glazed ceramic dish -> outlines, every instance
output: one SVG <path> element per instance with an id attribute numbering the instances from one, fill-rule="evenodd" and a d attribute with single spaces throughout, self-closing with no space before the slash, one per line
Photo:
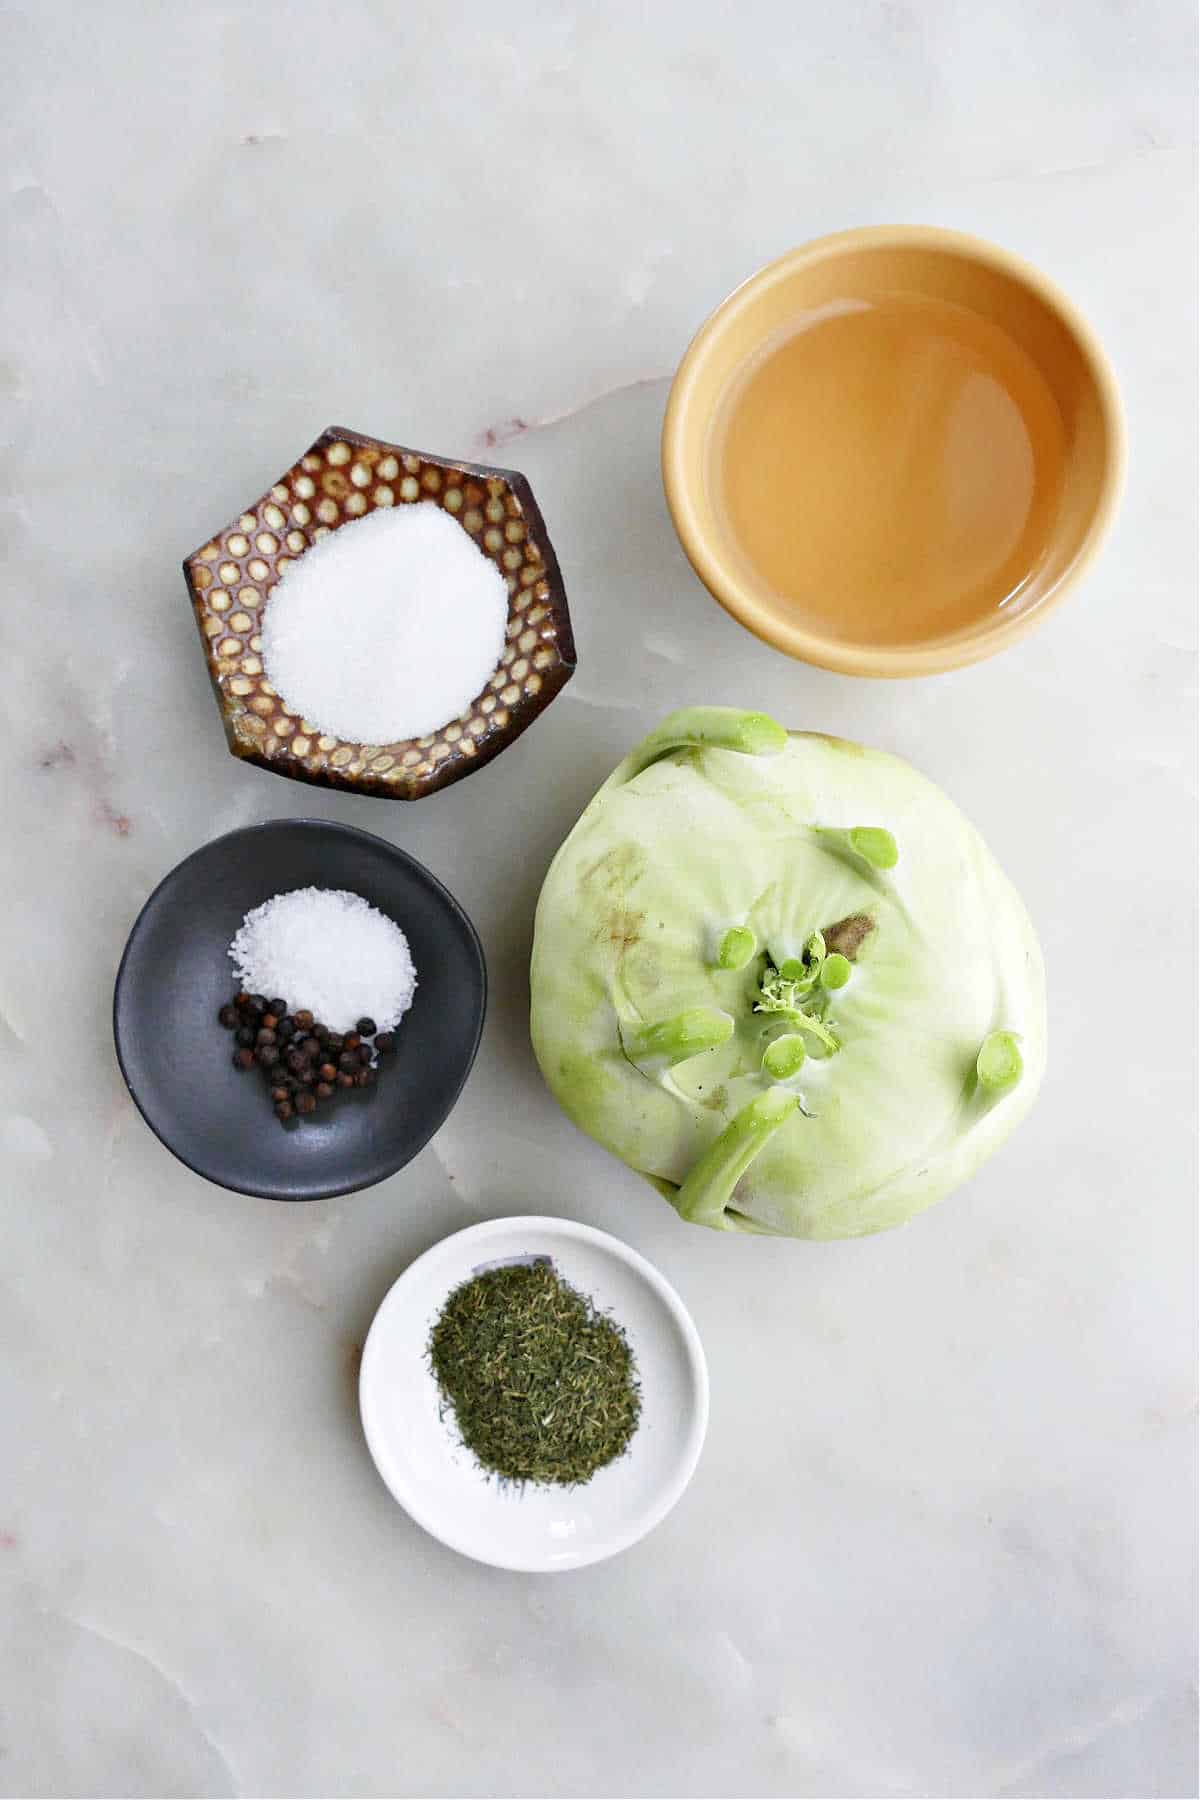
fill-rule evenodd
<path id="1" fill-rule="evenodd" d="M 389 1291 L 370 1329 L 360 1368 L 360 1407 L 368 1446 L 386 1486 L 417 1523 L 456 1551 L 500 1568 L 555 1573 L 597 1562 L 631 1546 L 661 1521 L 680 1498 L 696 1466 L 707 1426 L 709 1378 L 695 1326 L 676 1292 L 647 1260 L 620 1240 L 587 1226 L 552 1217 L 517 1217 L 480 1224 L 441 1241 L 412 1264 Z M 611 1315 L 626 1331 L 641 1382 L 642 1414 L 628 1452 L 579 1487 L 513 1487 L 488 1476 L 457 1437 L 427 1362 L 431 1328 L 451 1291 L 489 1267 L 548 1257 L 561 1277 Z"/>
<path id="2" fill-rule="evenodd" d="M 526 478 L 514 471 L 436 457 L 339 428 L 329 428 L 267 492 L 184 562 L 184 573 L 229 748 L 235 756 L 292 779 L 393 799 L 417 799 L 455 782 L 487 763 L 524 731 L 572 677 L 575 651 L 564 585 L 540 512 Z M 496 672 L 462 715 L 423 738 L 370 746 L 322 734 L 311 722 L 288 712 L 265 676 L 260 624 L 279 578 L 313 543 L 372 510 L 428 501 L 436 503 L 455 519 L 504 576 L 510 595 L 505 647 Z"/>
<path id="3" fill-rule="evenodd" d="M 1094 556 L 1115 509 L 1123 468 L 1123 432 L 1116 386 L 1101 349 L 1074 306 L 1032 267 L 1007 252 L 973 237 L 928 227 L 879 227 L 844 232 L 809 243 L 763 269 L 732 294 L 702 326 L 679 367 L 669 398 L 662 439 L 662 465 L 668 504 L 685 552 L 702 581 L 727 611 L 768 643 L 794 657 L 847 674 L 896 677 L 932 674 L 979 660 L 1025 635 L 1073 585 Z M 778 335 L 834 312 L 868 309 L 898 298 L 962 309 L 993 331 L 1036 373 L 1061 421 L 1063 473 L 1047 541 L 1036 563 L 1021 573 L 1019 606 L 998 603 L 961 629 L 912 641 L 864 642 L 829 625 L 817 626 L 738 552 L 723 519 L 713 477 L 712 434 L 726 400 Z M 817 495 L 795 492 L 795 530 L 803 533 L 805 508 L 821 504 Z M 806 420 L 796 417 L 794 431 L 803 434 Z M 911 445 L 911 457 L 920 460 L 920 441 Z"/>
<path id="4" fill-rule="evenodd" d="M 201 848 L 178 865 L 150 896 L 132 929 L 118 972 L 114 998 L 114 1035 L 121 1072 L 146 1123 L 173 1154 L 204 1178 L 236 1191 L 278 1200 L 312 1200 L 369 1187 L 407 1164 L 442 1124 L 460 1093 L 478 1048 L 487 998 L 483 951 L 469 918 L 441 883 L 413 858 L 373 835 L 342 825 L 302 819 L 275 821 L 230 833 Z M 240 1074 L 232 1065 L 232 1040 L 216 1018 L 236 987 L 227 950 L 246 913 L 278 893 L 307 886 L 336 887 L 359 894 L 401 926 L 409 941 L 419 981 L 412 1006 L 396 1031 L 396 1048 L 374 1087 L 337 1098 L 312 1118 L 279 1125 L 257 1070 Z"/>

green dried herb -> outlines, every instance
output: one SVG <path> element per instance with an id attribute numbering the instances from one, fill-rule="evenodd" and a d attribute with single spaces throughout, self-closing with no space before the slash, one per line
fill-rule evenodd
<path id="1" fill-rule="evenodd" d="M 558 1276 L 545 1260 L 493 1268 L 459 1287 L 449 1296 L 432 1331 L 428 1357 L 445 1401 L 452 1407 L 462 1439 L 483 1466 L 502 1478 L 517 1483 L 581 1484 L 625 1451 L 637 1427 L 641 1402 L 633 1356 L 622 1329 Z"/>

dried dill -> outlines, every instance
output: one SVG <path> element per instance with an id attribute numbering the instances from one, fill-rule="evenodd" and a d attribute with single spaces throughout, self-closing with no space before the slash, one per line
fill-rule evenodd
<path id="1" fill-rule="evenodd" d="M 483 1466 L 503 1479 L 518 1483 L 580 1484 L 625 1451 L 637 1427 L 641 1402 L 634 1360 L 623 1330 L 585 1297 L 559 1279 L 550 1263 L 542 1261 L 493 1268 L 459 1287 L 448 1298 L 432 1330 L 428 1357 L 445 1401 L 452 1406 L 461 1438 Z"/>

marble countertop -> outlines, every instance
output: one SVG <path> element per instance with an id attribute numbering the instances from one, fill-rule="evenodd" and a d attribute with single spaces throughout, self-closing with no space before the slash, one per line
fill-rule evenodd
<path id="1" fill-rule="evenodd" d="M 664 1796 L 1184 1795 L 1195 1792 L 1194 1367 L 1194 18 L 1186 5 L 860 3 L 398 7 L 383 0 L 164 8 L 19 0 L 5 12 L 0 397 L 5 912 L 0 961 L 2 1376 L 0 1787 L 9 1795 Z M 696 1230 L 565 1121 L 538 1080 L 524 1025 L 532 907 L 549 857 L 601 777 L 663 711 L 701 699 L 740 703 L 901 752 L 944 784 L 978 824 L 1027 899 L 1047 952 L 1052 1066 L 1034 1117 L 964 1192 L 898 1233 L 837 1245 L 728 1239 Z M 1088 312 L 1117 364 L 1131 427 L 1129 488 L 1112 544 L 1082 591 L 1025 644 L 981 668 L 914 684 L 861 684 L 788 663 L 739 629 L 700 590 L 670 531 L 656 466 L 666 379 L 700 317 L 760 262 L 827 228 L 900 217 L 975 229 L 1039 262 Z M 124 1094 L 109 1042 L 110 980 L 131 919 L 157 879 L 195 845 L 246 821 L 317 811 L 402 842 L 449 884 L 479 924 L 493 977 L 486 1040 L 461 1104 L 414 1165 L 368 1194 L 295 1209 L 219 1192 L 171 1161 Z M 504 759 L 430 802 L 400 807 L 304 791 L 226 755 L 190 621 L 178 560 L 331 422 L 526 471 L 545 511 L 570 590 L 581 667 L 567 692 Z M 697 1478 L 671 1519 L 622 1559 L 564 1578 L 520 1578 L 470 1564 L 424 1536 L 389 1499 L 364 1450 L 354 1401 L 358 1352 L 374 1307 L 414 1254 L 459 1225 L 516 1210 L 559 1212 L 617 1232 L 662 1266 L 696 1315 L 712 1364 L 712 1428 Z"/>

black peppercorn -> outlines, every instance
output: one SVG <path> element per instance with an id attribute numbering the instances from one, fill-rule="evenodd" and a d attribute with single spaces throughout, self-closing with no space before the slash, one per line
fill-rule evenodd
<path id="1" fill-rule="evenodd" d="M 393 1033 L 376 1034 L 375 1021 L 366 1016 L 358 1020 L 354 1030 L 343 1033 L 331 1029 L 304 1008 L 289 1013 L 285 999 L 240 991 L 217 1011 L 219 1023 L 234 1034 L 234 1067 L 243 1072 L 257 1067 L 277 1118 L 284 1124 L 298 1114 L 307 1118 L 344 1089 L 370 1087 L 376 1079 L 373 1048 L 365 1039 L 376 1038 L 376 1047 L 386 1054 L 394 1047 Z"/>
<path id="2" fill-rule="evenodd" d="M 396 1045 L 395 1035 L 390 1032 L 381 1032 L 376 1034 L 374 1042 L 376 1051 L 383 1055 L 389 1055 L 394 1052 Z"/>

